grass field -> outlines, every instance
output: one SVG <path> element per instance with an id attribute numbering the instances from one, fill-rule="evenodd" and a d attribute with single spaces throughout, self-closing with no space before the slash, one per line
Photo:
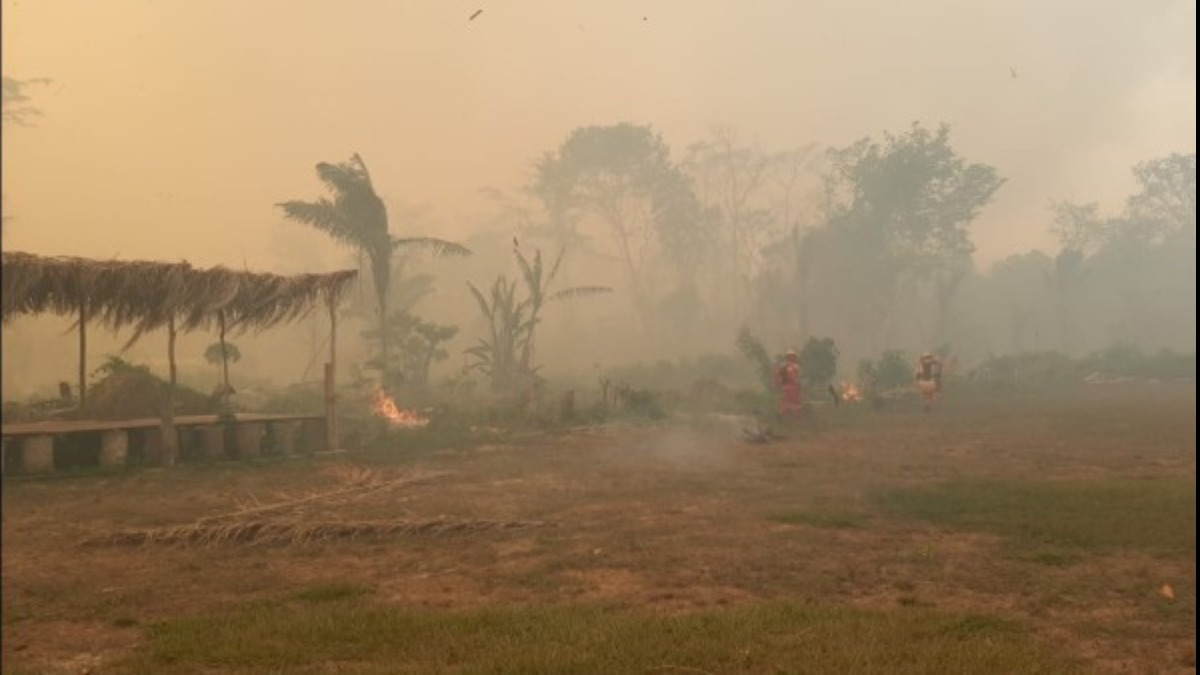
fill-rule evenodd
<path id="1" fill-rule="evenodd" d="M 818 410 L 814 419 L 771 444 L 745 444 L 725 421 L 672 419 L 660 423 L 493 437 L 435 450 L 396 439 L 395 447 L 304 459 L 8 480 L 3 487 L 3 672 L 8 673 L 952 673 L 1195 672 L 1196 433 L 1194 384 L 1098 385 L 1037 396 L 949 396 L 932 415 L 901 402 L 876 413 L 862 406 Z"/>

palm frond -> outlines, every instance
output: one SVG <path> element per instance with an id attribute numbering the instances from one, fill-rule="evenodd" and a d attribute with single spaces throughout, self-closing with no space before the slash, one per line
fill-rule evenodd
<path id="1" fill-rule="evenodd" d="M 552 301 L 572 299 L 610 293 L 614 291 L 612 287 L 598 286 L 579 286 L 557 291 L 546 298 L 547 303 Z"/>
<path id="2" fill-rule="evenodd" d="M 309 225 L 331 236 L 342 243 L 359 248 L 364 248 L 362 233 L 349 222 L 333 202 L 324 197 L 312 202 L 293 200 L 276 204 L 283 211 L 286 218 L 300 223 Z"/>
<path id="3" fill-rule="evenodd" d="M 476 300 L 484 317 L 490 319 L 493 313 L 490 305 L 488 301 L 481 291 L 470 282 L 466 282 L 468 287 L 473 296 Z"/>
<path id="4" fill-rule="evenodd" d="M 515 255 L 528 291 L 536 304 L 541 304 L 543 285 L 541 279 L 541 255 L 539 248 L 534 255 L 534 262 L 532 265 L 519 250 L 515 251 Z"/>
<path id="5" fill-rule="evenodd" d="M 561 264 L 565 256 L 566 248 L 561 246 L 552 264 L 544 282 L 547 287 L 551 285 L 555 279 L 561 267 Z"/>
<path id="6" fill-rule="evenodd" d="M 392 245 L 394 249 L 405 247 L 411 247 L 425 250 L 437 256 L 464 256 L 471 255 L 472 251 L 463 245 L 450 241 L 429 237 L 405 237 L 392 239 Z"/>
<path id="7" fill-rule="evenodd" d="M 133 328 L 133 335 L 125 345 L 127 349 L 142 336 L 173 321 L 182 332 L 210 325 L 218 312 L 225 312 L 231 326 L 240 330 L 261 329 L 302 318 L 321 300 L 336 301 L 357 275 L 356 270 L 288 277 L 280 275 L 234 271 L 226 268 L 194 269 L 187 262 L 171 263 L 140 261 L 100 261 L 77 258 L 52 258 L 4 251 L 2 265 L 3 323 L 21 315 L 53 314 L 77 318 L 84 307 L 90 321 L 98 321 L 114 329 Z"/>
<path id="8" fill-rule="evenodd" d="M 369 178 L 361 166 L 354 164 L 353 157 L 351 162 L 334 164 L 326 162 L 321 162 L 316 165 L 316 172 L 319 178 L 336 197 L 361 194 L 367 191 L 374 191 Z"/>

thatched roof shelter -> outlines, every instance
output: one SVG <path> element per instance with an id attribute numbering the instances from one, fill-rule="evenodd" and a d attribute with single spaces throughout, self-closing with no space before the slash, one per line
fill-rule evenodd
<path id="1" fill-rule="evenodd" d="M 354 270 L 292 276 L 231 270 L 223 267 L 196 269 L 186 262 L 104 261 L 70 257 L 49 257 L 6 251 L 2 256 L 0 291 L 2 310 L 0 318 L 6 324 L 19 315 L 52 314 L 77 317 L 84 316 L 115 329 L 134 328 L 134 339 L 173 320 L 180 330 L 192 330 L 210 325 L 221 312 L 228 328 L 235 330 L 262 329 L 302 318 L 323 300 L 335 302 L 358 273 Z"/>
<path id="2" fill-rule="evenodd" d="M 95 321 L 114 329 L 133 328 L 126 349 L 148 331 L 167 327 L 170 376 L 164 420 L 164 438 L 171 436 L 175 374 L 174 346 L 176 332 L 217 326 L 223 351 L 226 331 L 260 330 L 303 318 L 319 305 L 324 305 L 330 316 L 330 360 L 326 367 L 327 432 L 331 449 L 337 446 L 337 431 L 333 403 L 334 364 L 336 356 L 336 308 L 346 288 L 357 277 L 357 270 L 291 276 L 231 270 L 223 267 L 196 269 L 186 262 L 104 261 L 72 257 L 49 257 L 17 252 L 4 252 L 0 261 L 0 320 L 6 325 L 18 316 L 46 314 L 74 317 L 79 335 L 79 401 L 82 409 L 86 394 L 86 327 Z M 225 382 L 228 386 L 228 362 L 224 362 Z"/>

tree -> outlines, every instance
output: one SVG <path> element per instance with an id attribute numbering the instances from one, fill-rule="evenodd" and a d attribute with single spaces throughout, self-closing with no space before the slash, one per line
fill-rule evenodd
<path id="1" fill-rule="evenodd" d="M 428 237 L 395 238 L 391 235 L 386 205 L 376 192 L 369 172 L 361 157 L 356 152 L 347 163 L 332 164 L 323 162 L 316 165 L 317 175 L 332 195 L 309 202 L 294 200 L 278 204 L 287 218 L 311 226 L 328 234 L 337 241 L 353 248 L 367 259 L 376 296 L 382 364 L 390 364 L 389 298 L 393 257 L 397 249 L 419 247 L 440 255 L 468 255 L 470 250 L 452 242 Z"/>
<path id="2" fill-rule="evenodd" d="M 1049 347 L 1041 341 L 1043 332 L 1055 316 L 1062 317 L 1057 310 L 1059 300 L 1053 290 L 1056 260 L 1042 251 L 1032 251 L 1024 254 L 1010 256 L 995 264 L 982 279 L 990 300 L 983 309 L 996 323 L 992 329 L 984 332 L 999 335 L 1006 332 L 1008 337 L 1004 343 L 1008 351 L 1016 353 Z M 1046 336 L 1052 335 L 1050 331 L 1045 330 Z"/>
<path id="3" fill-rule="evenodd" d="M 694 178 L 700 202 L 710 209 L 720 226 L 719 241 L 729 264 L 728 274 L 721 285 L 732 294 L 730 298 L 733 307 L 744 303 L 750 277 L 756 266 L 758 254 L 775 225 L 773 214 L 764 206 L 765 198 L 763 192 L 773 168 L 772 159 L 756 148 L 740 144 L 735 131 L 729 127 L 714 127 L 708 139 L 690 145 L 683 165 Z"/>
<path id="4" fill-rule="evenodd" d="M 204 359 L 209 363 L 219 367 L 218 373 L 221 395 L 226 395 L 234 391 L 230 383 L 228 364 L 240 361 L 241 355 L 239 348 L 233 343 L 217 342 L 209 345 L 204 352 Z"/>
<path id="5" fill-rule="evenodd" d="M 1196 228 L 1196 154 L 1174 153 L 1166 156 L 1138 164 L 1132 169 L 1141 191 L 1128 198 L 1126 209 L 1128 221 L 1135 224 L 1140 234 L 1145 239 L 1159 244 L 1180 233 L 1194 233 Z"/>
<path id="6" fill-rule="evenodd" d="M 468 281 L 468 286 L 488 324 L 488 334 L 466 353 L 475 359 L 470 368 L 479 370 L 489 377 L 495 391 L 510 392 L 521 383 L 535 378 L 538 369 L 534 362 L 534 352 L 536 328 L 541 323 L 541 311 L 545 305 L 559 301 L 611 292 L 612 288 L 601 286 L 579 286 L 553 291 L 551 287 L 560 270 L 565 253 L 561 249 L 549 267 L 544 267 L 540 248 L 530 261 L 518 250 L 514 250 L 524 288 L 524 297 L 517 297 L 518 280 L 509 280 L 504 274 L 497 277 L 487 295 Z"/>
<path id="7" fill-rule="evenodd" d="M 969 264 L 973 248 L 967 228 L 1004 182 L 990 165 L 966 163 L 951 147 L 949 126 L 943 125 L 933 132 L 916 123 L 904 135 L 885 133 L 882 143 L 865 138 L 848 147 L 830 151 L 831 168 L 824 179 L 829 236 L 821 259 L 838 272 L 840 282 L 860 295 L 860 322 L 877 334 L 886 327 L 901 284 L 933 283 L 944 310 Z"/>
<path id="8" fill-rule="evenodd" d="M 823 388 L 829 385 L 836 374 L 839 351 L 833 339 L 811 337 L 798 353 L 798 359 L 801 369 L 801 378 L 807 386 L 813 389 Z"/>
<path id="9" fill-rule="evenodd" d="M 390 341 L 402 347 L 399 357 L 392 353 L 392 364 L 382 364 L 382 355 L 377 355 L 368 361 L 368 366 L 373 366 L 384 372 L 393 373 L 394 377 L 386 385 L 390 386 L 403 382 L 419 386 L 428 385 L 429 371 L 433 363 L 445 360 L 450 354 L 440 345 L 456 336 L 459 330 L 457 326 L 443 325 L 424 321 L 419 317 L 406 311 L 395 311 L 387 326 L 393 333 Z M 373 340 L 378 340 L 377 328 L 363 332 L 363 336 Z"/>
<path id="10" fill-rule="evenodd" d="M 1053 218 L 1051 231 L 1058 239 L 1061 249 L 1055 258 L 1052 271 L 1045 276 L 1054 302 L 1061 350 L 1071 354 L 1077 343 L 1079 307 L 1086 278 L 1088 258 L 1121 236 L 1122 224 L 1116 220 L 1101 218 L 1098 203 L 1077 204 L 1069 202 L 1057 202 L 1052 205 Z"/>
<path id="11" fill-rule="evenodd" d="M 19 80 L 5 76 L 0 79 L 0 117 L 4 124 L 15 124 L 19 126 L 30 126 L 30 118 L 42 115 L 38 108 L 27 104 L 31 99 L 27 92 L 28 87 L 32 85 L 42 85 L 49 84 L 51 80 L 44 78 L 38 78 L 27 80 Z"/>
<path id="12" fill-rule="evenodd" d="M 411 373 L 411 378 L 414 383 L 421 386 L 427 385 L 429 381 L 429 371 L 433 363 L 443 361 L 449 357 L 449 352 L 440 345 L 458 335 L 459 327 L 451 325 L 442 325 L 417 319 L 414 324 L 411 332 L 404 342 L 405 366 L 407 372 Z"/>
<path id="13" fill-rule="evenodd" d="M 1092 348 L 1105 346 L 1094 339 L 1137 341 L 1181 333 L 1179 326 L 1195 309 L 1186 299 L 1194 294 L 1195 270 L 1195 154 L 1175 153 L 1137 164 L 1132 170 L 1139 189 L 1127 199 L 1124 210 L 1116 215 L 1102 215 L 1096 203 L 1079 205 L 1067 202 L 1054 203 L 1051 229 L 1062 247 L 1046 280 L 1052 291 L 1064 351 L 1078 352 L 1085 337 L 1093 337 Z"/>
<path id="14" fill-rule="evenodd" d="M 761 339 L 756 336 L 747 328 L 743 327 L 739 332 L 736 341 L 737 348 L 742 354 L 753 366 L 763 389 L 767 395 L 773 395 L 776 388 L 775 376 L 776 366 L 776 361 L 772 359 Z"/>
<path id="15" fill-rule="evenodd" d="M 694 272 L 699 261 L 706 255 L 709 239 L 700 205 L 692 192 L 688 178 L 671 160 L 668 146 L 651 128 L 624 123 L 610 126 L 593 126 L 575 129 L 557 151 L 546 154 L 539 163 L 530 189 L 541 201 L 563 243 L 581 240 L 580 228 L 589 220 L 598 221 L 610 236 L 626 276 L 635 306 L 644 327 L 648 326 L 655 279 L 649 267 L 660 259 L 668 260 L 686 281 Z"/>
<path id="16" fill-rule="evenodd" d="M 1109 235 L 1111 225 L 1100 218 L 1098 203 L 1077 204 L 1070 202 L 1054 202 L 1051 207 L 1053 214 L 1051 233 L 1055 236 L 1063 250 L 1074 251 L 1082 255 L 1089 255 L 1102 246 Z"/>
<path id="17" fill-rule="evenodd" d="M 30 99 L 27 90 L 28 86 L 49 84 L 51 80 L 43 78 L 27 80 L 19 80 L 5 76 L 0 79 L 0 119 L 4 125 L 30 126 L 30 118 L 42 115 L 38 108 L 27 104 Z M 3 212 L 0 216 L 0 227 L 7 223 L 11 220 L 11 216 Z M 5 232 L 6 228 L 0 230 L 0 237 Z"/>

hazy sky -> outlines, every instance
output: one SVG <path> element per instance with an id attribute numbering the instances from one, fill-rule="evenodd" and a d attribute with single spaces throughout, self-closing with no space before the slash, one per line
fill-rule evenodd
<path id="1" fill-rule="evenodd" d="M 954 143 L 969 160 L 993 163 L 1008 180 L 976 228 L 980 263 L 1051 243 L 1045 233 L 1050 199 L 1098 200 L 1115 209 L 1131 188 L 1130 166 L 1139 160 L 1195 148 L 1195 3 L 1189 0 L 806 0 L 484 0 L 204 0 L 3 0 L 3 73 L 16 78 L 49 77 L 55 83 L 30 91 L 44 115 L 34 127 L 4 129 L 3 190 L 10 215 L 4 246 L 38 253 L 190 260 L 286 271 L 279 244 L 319 237 L 281 219 L 272 203 L 319 194 L 313 164 L 362 152 L 388 203 L 429 204 L 436 220 L 405 225 L 422 234 L 461 236 L 483 219 L 482 185 L 509 188 L 523 182 L 534 158 L 557 145 L 574 126 L 628 121 L 653 124 L 678 152 L 716 123 L 730 123 L 771 151 L 815 141 L 836 146 L 918 121 L 952 123 Z"/>

